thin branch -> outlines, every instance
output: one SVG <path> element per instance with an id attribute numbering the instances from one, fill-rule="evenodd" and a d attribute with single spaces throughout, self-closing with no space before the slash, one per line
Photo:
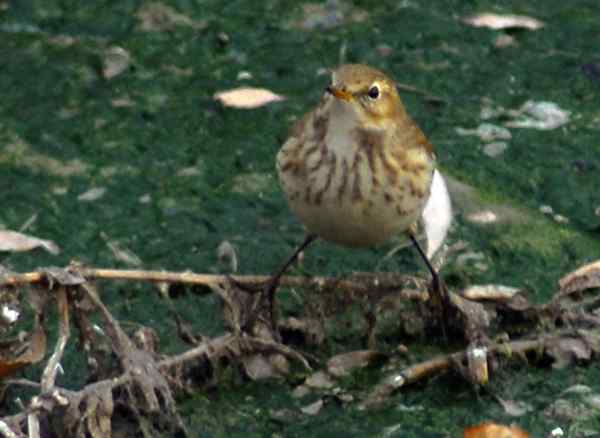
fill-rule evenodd
<path id="1" fill-rule="evenodd" d="M 9 385 L 13 385 L 26 386 L 36 388 L 41 388 L 41 384 L 40 383 L 29 380 L 27 379 L 20 378 L 16 379 L 7 379 L 2 381 L 3 384 L 7 386 Z"/>
<path id="2" fill-rule="evenodd" d="M 4 421 L 0 421 L 0 435 L 1 433 L 4 438 L 18 438 L 18 437 L 12 430 Z"/>
<path id="3" fill-rule="evenodd" d="M 312 369 L 308 362 L 301 354 L 281 343 L 273 341 L 270 341 L 256 337 L 245 337 L 244 341 L 249 343 L 258 348 L 265 350 L 271 350 L 281 354 L 299 362 L 303 364 L 303 365 L 307 370 L 312 371 Z"/>
<path id="4" fill-rule="evenodd" d="M 236 336 L 232 334 L 225 334 L 207 341 L 203 342 L 199 345 L 178 355 L 161 360 L 158 364 L 159 369 L 163 370 L 179 366 L 184 363 L 192 361 L 196 361 L 200 358 L 205 357 L 209 358 L 215 355 L 215 353 L 225 351 L 232 343 L 236 342 Z"/>
<path id="5" fill-rule="evenodd" d="M 427 291 L 404 290 L 406 283 L 413 277 L 391 273 L 379 273 L 372 275 L 361 274 L 344 278 L 316 276 L 315 277 L 283 276 L 280 282 L 281 286 L 315 289 L 339 288 L 352 293 L 367 293 L 394 290 L 401 294 L 403 299 L 419 301 L 428 301 L 428 295 Z M 66 270 L 74 270 L 88 280 L 100 280 L 104 279 L 174 283 L 209 286 L 226 283 L 232 280 L 241 284 L 264 284 L 272 277 L 264 275 L 239 275 L 233 276 L 213 274 L 198 274 L 190 272 L 177 272 L 81 268 L 69 266 Z M 0 276 L 0 287 L 43 283 L 47 282 L 46 274 L 42 272 L 31 272 L 27 273 L 13 273 Z"/>
<path id="6" fill-rule="evenodd" d="M 37 412 L 36 413 L 35 411 L 30 413 L 27 417 L 27 421 L 28 437 L 31 438 L 40 438 L 40 429 L 39 420 Z"/>
<path id="7" fill-rule="evenodd" d="M 63 356 L 70 334 L 69 310 L 67 297 L 66 286 L 60 286 L 56 295 L 59 319 L 59 335 L 55 349 L 46 366 L 42 375 L 41 384 L 43 392 L 49 391 L 54 385 L 56 380 L 56 376 L 60 366 L 60 362 Z"/>
<path id="8" fill-rule="evenodd" d="M 394 372 L 383 379 L 373 390 L 364 402 L 364 407 L 368 407 L 379 403 L 385 400 L 392 392 L 421 380 L 428 378 L 433 375 L 448 371 L 454 364 L 464 362 L 467 358 L 467 350 L 465 350 L 445 355 L 436 357 L 410 366 L 398 372 Z M 487 347 L 488 354 L 502 354 L 507 356 L 516 355 L 521 355 L 527 352 L 537 350 L 544 347 L 546 343 L 561 338 L 555 335 L 533 340 L 516 341 L 496 344 Z"/>

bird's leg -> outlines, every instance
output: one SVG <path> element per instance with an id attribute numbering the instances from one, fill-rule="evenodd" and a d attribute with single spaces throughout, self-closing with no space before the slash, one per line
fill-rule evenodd
<path id="1" fill-rule="evenodd" d="M 439 274 L 433 266 L 425 253 L 420 246 L 413 233 L 409 231 L 408 236 L 424 261 L 432 276 L 432 291 L 435 295 L 433 303 L 441 309 L 441 326 L 444 338 L 446 338 L 447 308 L 447 296 L 444 283 Z"/>
<path id="2" fill-rule="evenodd" d="M 280 282 L 282 276 L 297 259 L 300 253 L 316 240 L 317 236 L 312 234 L 308 234 L 300 246 L 298 246 L 294 252 L 289 258 L 269 280 L 265 289 L 265 296 L 268 301 L 271 318 L 272 327 L 276 334 L 277 332 L 277 318 L 275 304 L 275 294 Z"/>
<path id="3" fill-rule="evenodd" d="M 260 292 L 261 296 L 260 302 L 262 303 L 266 300 L 269 309 L 271 321 L 271 326 L 274 334 L 278 337 L 277 319 L 275 301 L 275 294 L 279 285 L 281 278 L 289 268 L 297 259 L 300 253 L 310 245 L 318 237 L 310 233 L 288 259 L 269 279 L 266 283 L 263 283 L 258 291 L 247 285 L 243 285 L 235 282 L 237 286 L 246 291 L 253 293 Z M 260 310 L 255 308 L 251 313 L 246 324 L 247 327 L 251 327 L 256 319 L 256 313 Z M 262 304 L 257 307 L 262 307 Z"/>

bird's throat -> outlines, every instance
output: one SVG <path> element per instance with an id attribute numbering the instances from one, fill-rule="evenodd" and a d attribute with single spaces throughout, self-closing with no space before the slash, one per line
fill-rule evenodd
<path id="1" fill-rule="evenodd" d="M 329 120 L 327 132 L 325 139 L 328 149 L 332 150 L 339 156 L 348 158 L 353 155 L 352 144 L 355 140 L 355 132 L 362 125 L 356 112 L 349 103 L 334 100 L 329 108 Z"/>

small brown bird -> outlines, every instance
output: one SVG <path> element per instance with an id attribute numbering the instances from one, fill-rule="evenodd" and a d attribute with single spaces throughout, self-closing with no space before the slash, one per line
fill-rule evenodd
<path id="1" fill-rule="evenodd" d="M 268 292 L 274 325 L 273 306 L 274 294 L 280 277 L 296 258 L 299 253 L 317 237 L 347 247 L 369 247 L 381 244 L 402 233 L 407 234 L 419 250 L 439 287 L 438 276 L 413 236 L 415 226 L 429 197 L 435 164 L 435 156 L 432 147 L 422 132 L 406 112 L 394 82 L 379 70 L 360 64 L 342 65 L 332 73 L 332 80 L 316 108 L 305 115 L 292 128 L 289 137 L 277 155 L 277 169 L 281 185 L 292 210 L 309 231 L 308 237 L 272 280 Z"/>
<path id="2" fill-rule="evenodd" d="M 378 70 L 366 65 L 343 65 L 333 72 L 331 85 L 327 89 L 317 108 L 305 115 L 293 128 L 290 136 L 277 155 L 277 169 L 282 187 L 292 210 L 311 233 L 331 242 L 350 247 L 365 247 L 376 246 L 403 232 L 409 231 L 419 218 L 429 196 L 435 161 L 433 149 L 418 126 L 409 117 L 400 99 L 394 82 Z"/>

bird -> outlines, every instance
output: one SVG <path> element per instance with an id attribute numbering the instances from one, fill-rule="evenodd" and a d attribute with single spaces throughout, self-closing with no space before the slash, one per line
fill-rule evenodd
<path id="1" fill-rule="evenodd" d="M 416 223 L 429 197 L 435 164 L 435 157 L 432 146 L 408 114 L 401 100 L 394 82 L 379 70 L 360 64 L 342 65 L 332 73 L 332 80 L 316 108 L 305 115 L 292 128 L 289 137 L 277 154 L 276 165 L 280 183 L 291 209 L 310 233 L 341 246 L 352 247 L 370 247 L 380 245 L 394 236 L 407 231 Z"/>
<path id="2" fill-rule="evenodd" d="M 399 235 L 405 234 L 418 249 L 435 281 L 440 282 L 437 273 L 415 239 L 416 225 L 429 198 L 436 164 L 436 158 L 433 148 L 422 131 L 411 118 L 401 100 L 395 82 L 380 70 L 363 64 L 345 64 L 332 71 L 331 82 L 326 88 L 318 104 L 292 125 L 288 137 L 276 155 L 276 168 L 280 184 L 291 210 L 308 231 L 305 240 L 272 278 L 266 290 L 274 326 L 275 322 L 274 295 L 280 278 L 305 248 L 318 238 L 349 248 L 376 247 Z"/>

